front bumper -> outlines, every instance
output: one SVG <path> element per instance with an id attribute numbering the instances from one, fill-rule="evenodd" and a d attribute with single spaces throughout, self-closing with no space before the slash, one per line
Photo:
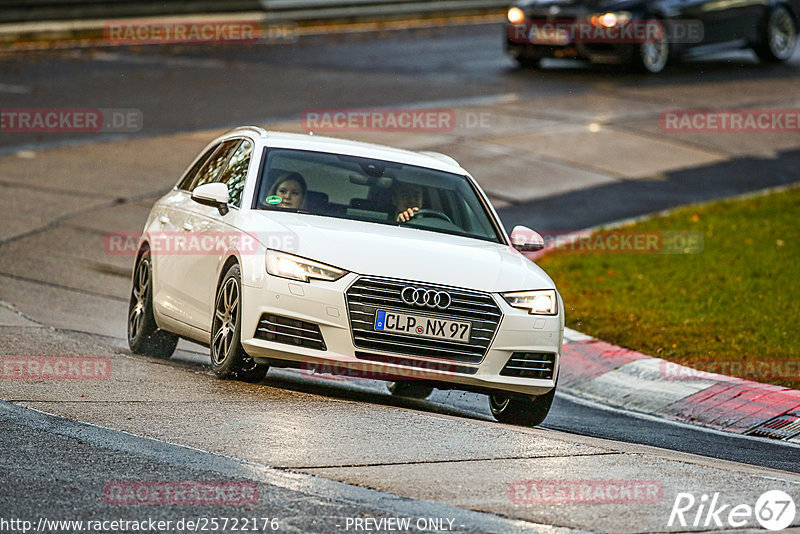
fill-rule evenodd
<path id="1" fill-rule="evenodd" d="M 507 24 L 505 31 L 505 48 L 508 54 L 517 59 L 540 59 L 544 58 L 577 59 L 588 60 L 597 63 L 607 63 L 616 64 L 626 62 L 633 52 L 634 47 L 631 43 L 591 42 L 561 42 L 543 43 L 531 42 L 526 38 L 526 34 L 517 30 L 515 25 Z"/>
<path id="2" fill-rule="evenodd" d="M 498 295 L 492 295 L 502 315 L 491 343 L 479 362 L 459 362 L 430 353 L 426 355 L 410 355 L 381 350 L 359 348 L 355 345 L 346 295 L 348 289 L 360 276 L 352 273 L 335 282 L 317 282 L 305 283 L 269 276 L 262 287 L 243 284 L 242 305 L 242 344 L 245 350 L 261 364 L 280 360 L 288 361 L 310 373 L 333 369 L 355 376 L 431 381 L 441 387 L 487 392 L 507 392 L 537 396 L 547 393 L 554 387 L 558 373 L 563 335 L 563 305 L 559 301 L 559 314 L 555 316 L 534 316 L 510 306 Z M 305 329 L 315 324 L 325 344 L 289 340 L 284 336 L 283 341 L 268 340 L 258 333 L 259 323 L 265 314 L 272 319 L 289 320 Z M 552 355 L 552 374 L 551 378 L 528 378 L 500 375 L 513 353 L 539 353 Z"/>

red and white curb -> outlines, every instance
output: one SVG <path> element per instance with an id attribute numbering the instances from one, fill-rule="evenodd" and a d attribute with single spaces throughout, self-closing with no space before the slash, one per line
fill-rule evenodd
<path id="1" fill-rule="evenodd" d="M 558 388 L 575 396 L 626 409 L 721 430 L 778 438 L 800 443 L 800 391 L 717 374 L 703 372 L 607 343 L 566 328 Z"/>

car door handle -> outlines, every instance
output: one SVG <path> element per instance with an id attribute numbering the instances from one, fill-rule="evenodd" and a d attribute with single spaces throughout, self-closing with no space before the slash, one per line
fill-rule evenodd
<path id="1" fill-rule="evenodd" d="M 188 222 L 184 222 L 183 227 L 184 230 L 187 231 L 193 231 L 193 226 L 192 224 Z"/>
<path id="2" fill-rule="evenodd" d="M 169 218 L 165 215 L 161 215 L 159 218 L 159 222 L 163 225 L 167 224 L 170 222 Z"/>

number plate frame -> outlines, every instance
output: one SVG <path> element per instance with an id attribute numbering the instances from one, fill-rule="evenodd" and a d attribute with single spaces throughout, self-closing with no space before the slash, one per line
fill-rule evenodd
<path id="1" fill-rule="evenodd" d="M 465 343 L 469 343 L 472 324 L 468 321 L 456 321 L 434 316 L 412 314 L 397 311 L 377 309 L 373 326 L 375 331 L 406 335 L 410 337 L 416 337 Z"/>

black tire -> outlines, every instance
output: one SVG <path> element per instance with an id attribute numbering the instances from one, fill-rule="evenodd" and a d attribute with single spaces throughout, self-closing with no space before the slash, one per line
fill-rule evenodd
<path id="1" fill-rule="evenodd" d="M 396 396 L 417 399 L 425 399 L 432 393 L 434 389 L 433 387 L 424 385 L 424 383 L 412 382 L 407 382 L 403 381 L 399 382 L 394 382 L 390 381 L 386 383 L 389 391 L 392 396 Z"/>
<path id="2" fill-rule="evenodd" d="M 644 42 L 633 45 L 630 50 L 629 64 L 635 71 L 653 74 L 658 74 L 664 71 L 670 63 L 672 59 L 672 51 L 668 37 L 668 33 L 662 21 L 658 21 L 661 25 L 661 40 L 653 42 Z"/>
<path id="3" fill-rule="evenodd" d="M 236 379 L 253 383 L 260 382 L 268 372 L 269 366 L 256 363 L 245 351 L 241 344 L 241 279 L 240 268 L 238 264 L 234 264 L 228 270 L 218 288 L 216 293 L 210 345 L 212 368 L 217 377 L 224 379 Z"/>
<path id="4" fill-rule="evenodd" d="M 174 352 L 179 339 L 176 335 L 158 328 L 154 317 L 152 299 L 152 263 L 149 249 L 144 249 L 139 255 L 135 264 L 127 323 L 127 336 L 129 347 L 133 353 L 153 357 L 167 359 L 171 357 Z"/>
<path id="5" fill-rule="evenodd" d="M 766 24 L 762 30 L 761 42 L 752 48 L 761 60 L 767 63 L 778 63 L 786 61 L 792 57 L 797 41 L 797 25 L 791 14 L 785 7 L 778 6 L 769 13 Z"/>
<path id="6" fill-rule="evenodd" d="M 551 391 L 543 395 L 536 397 L 506 397 L 498 395 L 489 395 L 489 402 L 492 414 L 497 421 L 505 423 L 526 426 L 536 426 L 540 424 L 544 421 L 548 414 L 554 398 L 556 388 L 554 387 Z"/>
<path id="7" fill-rule="evenodd" d="M 521 68 L 536 70 L 542 69 L 542 58 L 538 57 L 522 55 L 515 58 L 516 61 Z"/>

